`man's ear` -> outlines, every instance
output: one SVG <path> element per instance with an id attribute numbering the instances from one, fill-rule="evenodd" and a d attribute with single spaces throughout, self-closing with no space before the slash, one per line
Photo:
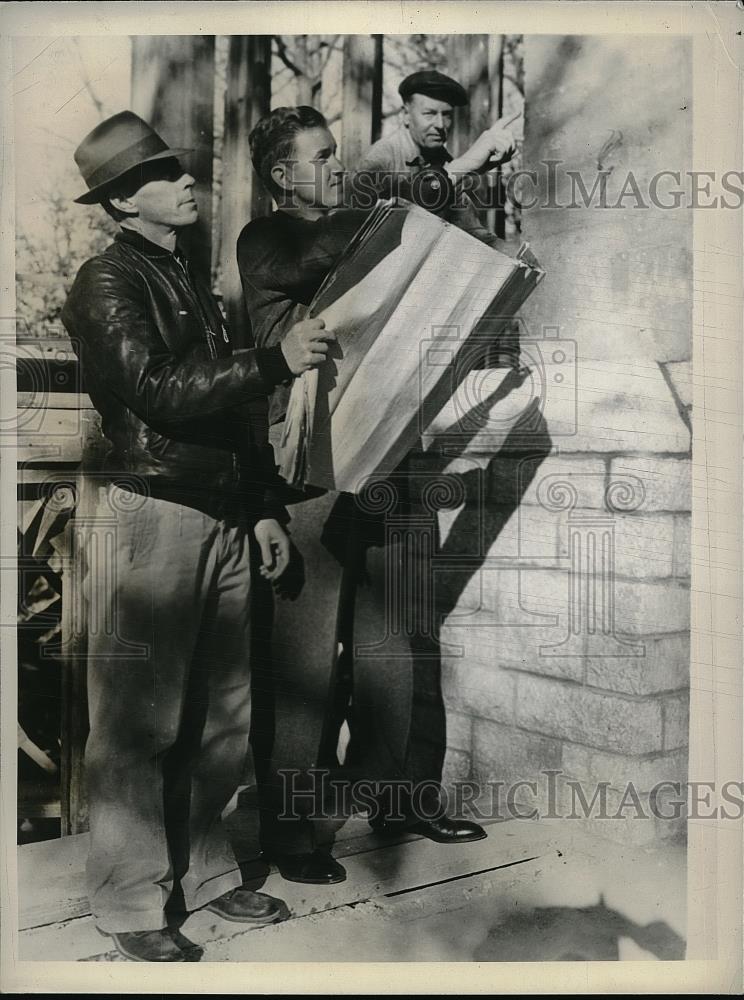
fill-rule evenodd
<path id="1" fill-rule="evenodd" d="M 121 212 L 128 215 L 137 215 L 138 211 L 137 206 L 128 198 L 115 196 L 111 195 L 108 200 L 111 205 L 116 209 Z"/>
<path id="2" fill-rule="evenodd" d="M 410 123 L 410 116 L 409 105 L 406 101 L 403 105 L 401 110 L 402 122 L 405 127 L 408 127 Z"/>
<path id="3" fill-rule="evenodd" d="M 289 193 L 292 187 L 291 168 L 287 163 L 283 161 L 275 164 L 271 169 L 270 173 L 272 179 L 278 188 Z"/>

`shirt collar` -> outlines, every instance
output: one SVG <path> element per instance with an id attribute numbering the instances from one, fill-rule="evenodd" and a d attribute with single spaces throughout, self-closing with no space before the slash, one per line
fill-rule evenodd
<path id="1" fill-rule="evenodd" d="M 439 150 L 434 151 L 433 155 L 426 157 L 411 137 L 410 132 L 403 124 L 400 128 L 400 137 L 403 147 L 403 153 L 405 160 L 406 166 L 426 166 L 433 163 L 438 164 L 449 162 L 453 159 L 452 154 L 445 147 Z"/>

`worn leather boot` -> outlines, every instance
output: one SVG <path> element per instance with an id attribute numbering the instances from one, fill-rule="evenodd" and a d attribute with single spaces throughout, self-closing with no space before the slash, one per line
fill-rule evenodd
<path id="1" fill-rule="evenodd" d="M 170 928 L 156 930 L 112 933 L 99 930 L 99 933 L 112 939 L 119 954 L 132 961 L 149 962 L 188 962 L 198 961 L 203 953 L 202 949 L 188 942 L 188 947 L 182 947 L 174 941 Z"/>
<path id="2" fill-rule="evenodd" d="M 203 908 L 228 920 L 258 925 L 272 924 L 286 913 L 286 906 L 279 900 L 266 894 L 255 892 L 245 887 L 238 887 L 218 897 L 207 904 Z"/>

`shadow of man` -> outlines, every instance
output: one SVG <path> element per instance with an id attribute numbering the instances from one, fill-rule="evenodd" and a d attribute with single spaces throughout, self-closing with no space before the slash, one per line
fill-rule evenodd
<path id="1" fill-rule="evenodd" d="M 421 474 L 410 454 L 390 476 L 374 478 L 359 495 L 326 493 L 292 507 L 291 536 L 304 561 L 304 571 L 291 571 L 299 586 L 290 589 L 289 599 L 273 602 L 268 587 L 257 581 L 254 605 L 254 698 L 252 740 L 258 781 L 262 847 L 294 854 L 329 848 L 337 831 L 355 806 L 354 788 L 363 782 L 372 795 L 396 782 L 425 791 L 413 807 L 423 820 L 437 807 L 446 745 L 446 715 L 441 690 L 441 626 L 472 576 L 480 571 L 489 549 L 516 508 L 531 477 L 509 486 L 508 500 L 489 511 L 485 487 L 498 460 L 527 457 L 533 474 L 552 448 L 546 422 L 534 405 L 501 437 L 501 448 L 463 474 L 449 474 L 448 466 L 462 456 L 489 420 L 492 408 L 522 384 L 527 373 L 512 370 L 497 388 L 442 434 L 442 448 L 434 440 Z M 443 542 L 437 517 L 456 501 L 459 509 Z M 351 736 L 343 762 L 337 758 L 339 731 L 346 720 Z M 404 793 L 392 802 L 411 810 Z M 457 569 L 447 568 L 456 554 Z"/>
<path id="2" fill-rule="evenodd" d="M 619 938 L 626 937 L 662 961 L 680 961 L 685 959 L 685 941 L 665 921 L 654 921 L 646 925 L 640 925 L 605 904 L 601 896 L 597 905 L 583 908 L 563 907 L 540 907 L 511 916 L 491 929 L 486 938 L 475 950 L 472 960 L 486 962 L 619 961 Z"/>

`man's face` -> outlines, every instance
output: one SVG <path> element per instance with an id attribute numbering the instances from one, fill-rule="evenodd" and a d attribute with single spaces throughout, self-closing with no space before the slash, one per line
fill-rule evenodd
<path id="1" fill-rule="evenodd" d="M 417 146 L 422 149 L 438 149 L 445 145 L 453 120 L 453 106 L 447 102 L 417 93 L 404 105 L 404 115 L 403 120 Z"/>
<path id="2" fill-rule="evenodd" d="M 284 180 L 282 186 L 290 193 L 295 204 L 301 207 L 323 211 L 337 207 L 343 200 L 344 167 L 336 156 L 336 143 L 330 131 L 324 127 L 315 127 L 299 132 L 295 137 L 292 157 L 284 163 Z"/>
<path id="3" fill-rule="evenodd" d="M 185 173 L 178 160 L 169 158 L 142 165 L 137 175 L 142 184 L 126 199 L 137 211 L 137 215 L 142 221 L 153 225 L 171 228 L 180 228 L 194 223 L 198 216 L 198 209 L 192 191 L 195 181 L 191 175 Z"/>

